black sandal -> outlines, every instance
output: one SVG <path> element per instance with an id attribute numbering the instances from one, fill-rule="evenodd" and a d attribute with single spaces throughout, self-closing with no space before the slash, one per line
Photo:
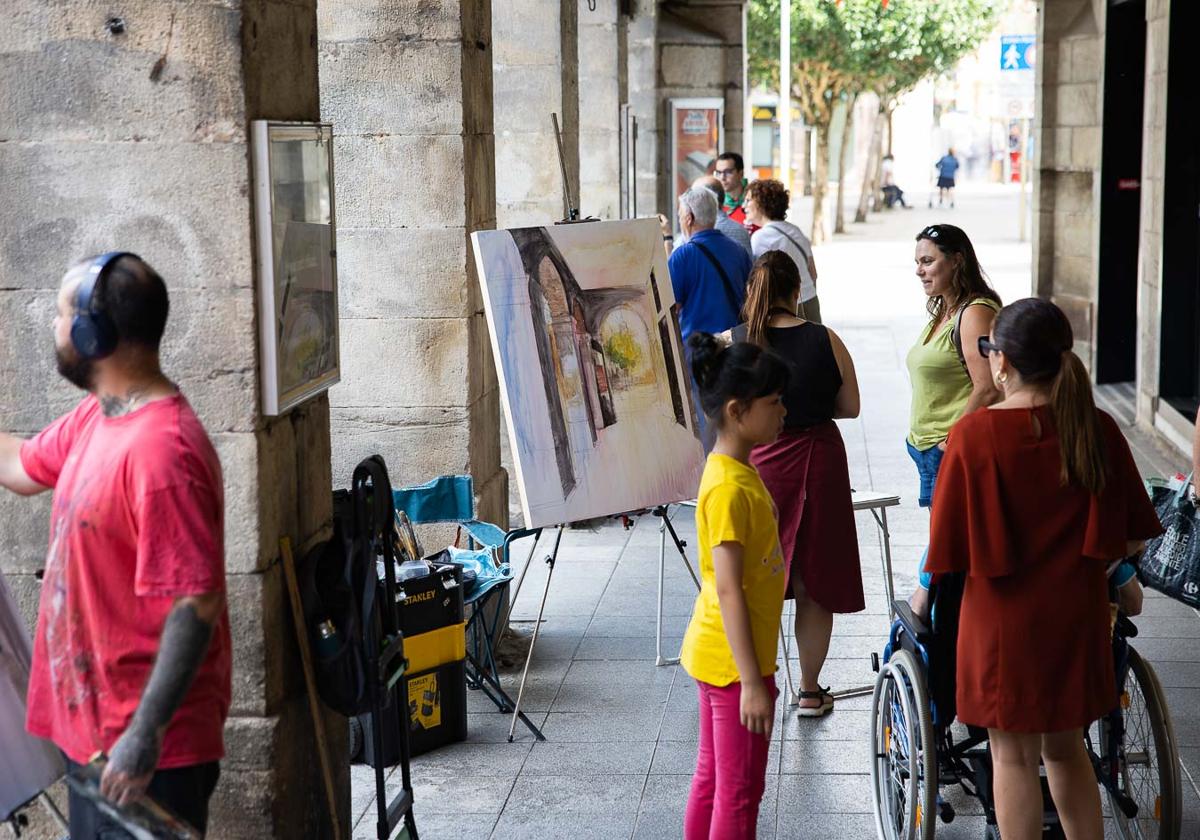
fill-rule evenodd
<path id="1" fill-rule="evenodd" d="M 829 688 L 825 687 L 815 691 L 798 691 L 798 699 L 803 700 L 821 700 L 821 705 L 812 707 L 798 706 L 798 715 L 802 717 L 822 717 L 834 709 L 834 697 L 829 693 Z"/>

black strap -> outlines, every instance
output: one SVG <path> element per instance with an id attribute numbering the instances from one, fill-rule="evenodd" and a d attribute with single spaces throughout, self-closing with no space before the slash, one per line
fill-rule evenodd
<path id="1" fill-rule="evenodd" d="M 961 333 L 961 329 L 963 316 L 967 308 L 976 304 L 985 305 L 991 308 L 989 299 L 985 298 L 977 298 L 967 302 L 967 303 L 960 307 L 955 317 L 951 338 L 960 363 L 969 376 L 969 369 L 962 346 Z"/>
<path id="2" fill-rule="evenodd" d="M 785 230 L 779 226 L 770 226 L 775 230 L 782 234 L 791 242 L 795 245 L 805 259 L 806 263 L 811 258 L 800 243 Z"/>
<path id="3" fill-rule="evenodd" d="M 723 282 L 723 286 L 732 312 L 737 316 L 741 312 L 741 307 L 737 301 L 737 296 L 731 280 L 713 253 L 702 244 L 694 239 L 690 242 L 695 245 L 711 263 L 719 274 Z"/>

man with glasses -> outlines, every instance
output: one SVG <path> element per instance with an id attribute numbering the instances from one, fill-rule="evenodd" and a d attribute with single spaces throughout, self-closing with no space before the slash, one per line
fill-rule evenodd
<path id="1" fill-rule="evenodd" d="M 722 208 L 732 220 L 744 226 L 751 235 L 759 226 L 747 223 L 743 206 L 745 190 L 749 180 L 744 177 L 744 163 L 741 154 L 727 151 L 718 156 L 714 170 L 714 175 L 721 183 L 725 193 Z"/>

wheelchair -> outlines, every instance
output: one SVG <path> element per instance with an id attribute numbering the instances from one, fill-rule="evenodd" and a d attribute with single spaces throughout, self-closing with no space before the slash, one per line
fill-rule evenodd
<path id="1" fill-rule="evenodd" d="M 932 628 L 914 614 L 906 601 L 893 601 L 895 619 L 881 660 L 873 653 L 872 665 L 877 674 L 871 706 L 871 776 L 877 832 L 880 840 L 933 840 L 938 820 L 949 824 L 955 817 L 955 807 L 944 794 L 956 786 L 981 803 L 986 824 L 985 840 L 1000 840 L 992 792 L 992 766 L 986 730 L 955 723 L 956 641 L 964 575 L 942 576 L 932 591 Z M 1177 746 L 1162 687 L 1151 665 L 1128 643 L 1138 633 L 1135 625 L 1124 615 L 1118 615 L 1112 636 L 1119 700 L 1115 708 L 1085 731 L 1086 747 L 1118 834 L 1124 840 L 1179 840 L 1183 807 Z M 1043 773 L 1043 838 L 1065 838 Z"/>

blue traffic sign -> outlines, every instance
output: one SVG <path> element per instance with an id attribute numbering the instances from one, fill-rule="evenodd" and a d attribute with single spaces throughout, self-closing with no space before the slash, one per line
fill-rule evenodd
<path id="1" fill-rule="evenodd" d="M 1001 70 L 1032 70 L 1036 65 L 1036 36 L 1032 35 L 1001 36 L 1000 65 Z"/>

